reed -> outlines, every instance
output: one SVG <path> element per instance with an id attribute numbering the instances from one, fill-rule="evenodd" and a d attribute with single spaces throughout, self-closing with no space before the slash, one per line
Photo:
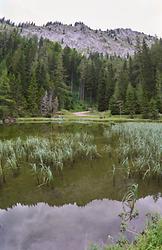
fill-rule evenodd
<path id="1" fill-rule="evenodd" d="M 17 176 L 20 172 L 22 166 L 27 165 L 31 167 L 34 176 L 38 185 L 51 185 L 54 180 L 54 171 L 62 172 L 64 167 L 67 165 L 73 165 L 74 161 L 80 159 L 87 159 L 91 160 L 99 156 L 96 145 L 93 144 L 93 136 L 89 135 L 85 133 L 80 133 L 72 134 L 68 133 L 66 134 L 62 134 L 55 138 L 48 138 L 28 137 L 25 139 L 18 138 L 15 140 L 4 141 L 0 141 L 0 184 L 3 184 L 5 182 L 6 172 L 8 170 L 12 172 L 13 176 Z"/>
<path id="2" fill-rule="evenodd" d="M 6 165 L 7 167 L 6 161 L 7 163 L 7 159 L 9 156 L 11 151 L 11 147 L 10 143 L 5 142 L 1 141 L 0 142 L 0 186 L 2 186 L 6 181 L 6 174 L 7 170 Z"/>
<path id="3" fill-rule="evenodd" d="M 20 168 L 18 161 L 16 157 L 16 155 L 14 151 L 11 157 L 7 159 L 7 163 L 13 174 L 14 177 L 15 175 L 15 177 L 19 174 Z"/>
<path id="4" fill-rule="evenodd" d="M 162 176 L 162 124 L 156 124 L 128 123 L 126 124 L 118 124 L 113 126 L 109 129 L 105 130 L 104 135 L 107 138 L 109 147 L 113 147 L 117 154 L 119 164 L 121 169 L 123 169 L 125 173 L 127 178 L 137 175 L 143 179 L 155 177 L 160 179 Z"/>

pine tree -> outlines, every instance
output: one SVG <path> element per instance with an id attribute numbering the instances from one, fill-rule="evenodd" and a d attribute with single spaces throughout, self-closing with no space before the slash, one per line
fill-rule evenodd
<path id="1" fill-rule="evenodd" d="M 107 71 L 108 69 L 107 74 L 107 85 L 106 94 L 108 106 L 109 106 L 110 100 L 110 99 L 112 96 L 114 92 L 115 86 L 115 82 L 116 84 L 115 79 L 115 74 L 114 69 L 112 64 L 108 64 Z"/>
<path id="2" fill-rule="evenodd" d="M 56 97 L 57 97 L 59 102 L 59 109 L 64 108 L 64 105 L 66 97 L 67 96 L 69 91 L 68 92 L 68 87 L 66 85 L 64 81 L 64 71 L 63 67 L 62 54 L 59 54 L 57 58 L 57 62 L 56 66 L 55 71 L 54 83 L 51 86 L 51 90 L 55 98 Z"/>
<path id="3" fill-rule="evenodd" d="M 101 69 L 99 81 L 98 90 L 98 110 L 100 111 L 104 111 L 108 110 L 108 105 L 107 90 L 107 73 L 105 69 L 105 65 L 103 65 Z"/>
<path id="4" fill-rule="evenodd" d="M 136 100 L 135 91 L 131 84 L 132 83 L 129 83 L 126 94 L 126 98 L 125 109 L 126 113 L 130 115 L 131 119 L 132 117 L 133 119 L 136 112 Z"/>
<path id="5" fill-rule="evenodd" d="M 156 75 L 156 99 L 157 107 L 160 113 L 162 113 L 162 72 L 161 74 L 159 70 L 157 70 Z"/>
<path id="6" fill-rule="evenodd" d="M 112 97 L 110 98 L 109 109 L 110 109 L 112 114 L 120 114 L 120 115 L 124 112 L 123 108 L 124 104 L 123 100 L 122 100 L 119 86 L 119 82 L 116 82 L 114 93 Z"/>
<path id="7" fill-rule="evenodd" d="M 136 107 L 136 112 L 139 114 L 141 114 L 143 109 L 144 100 L 144 96 L 142 84 L 140 82 L 136 87 L 136 102 L 137 106 Z"/>
<path id="8" fill-rule="evenodd" d="M 8 71 L 4 70 L 1 75 L 0 78 L 0 118 L 3 118 L 9 115 L 12 115 L 13 109 L 12 111 L 12 106 L 14 103 L 14 102 L 11 98 L 11 92 L 10 88 L 9 79 L 7 73 L 7 72 Z"/>
<path id="9" fill-rule="evenodd" d="M 125 101 L 126 93 L 129 82 L 129 77 L 128 72 L 127 63 L 125 60 L 124 63 L 120 72 L 119 73 L 118 82 L 120 93 L 120 98 L 121 98 L 124 103 Z"/>
<path id="10" fill-rule="evenodd" d="M 146 119 L 150 118 L 150 112 L 149 101 L 148 97 L 146 93 L 143 93 L 143 99 L 142 108 L 141 115 L 142 113 L 142 118 Z"/>
<path id="11" fill-rule="evenodd" d="M 35 73 L 33 70 L 31 80 L 29 85 L 28 92 L 28 109 L 32 116 L 37 115 L 38 113 L 38 89 L 36 81 Z"/>
<path id="12" fill-rule="evenodd" d="M 93 92 L 93 69 L 92 60 L 88 60 L 88 63 L 86 64 L 85 75 L 85 100 L 91 104 L 92 104 Z"/>
<path id="13" fill-rule="evenodd" d="M 47 64 L 46 66 L 43 60 L 38 60 L 38 61 L 35 67 L 36 69 L 35 68 L 36 81 L 39 89 L 44 89 L 44 90 L 49 88 L 50 82 L 50 77 L 48 71 Z"/>
<path id="14" fill-rule="evenodd" d="M 24 116 L 25 114 L 25 112 L 27 108 L 27 104 L 26 100 L 23 95 L 22 87 L 20 77 L 19 75 L 16 79 L 15 75 L 10 75 L 10 83 L 11 97 L 14 101 L 14 115 L 17 116 Z"/>
<path id="15" fill-rule="evenodd" d="M 150 101 L 149 106 L 149 118 L 155 120 L 159 118 L 159 114 L 157 106 L 157 101 L 156 100 L 152 98 Z"/>
<path id="16" fill-rule="evenodd" d="M 85 99 L 85 89 L 86 73 L 86 69 L 87 63 L 85 58 L 83 58 L 80 64 L 79 69 L 80 76 L 79 87 L 79 97 L 81 101 L 84 101 Z"/>
<path id="17" fill-rule="evenodd" d="M 148 45 L 147 45 L 145 40 L 143 40 L 142 49 L 142 51 L 140 57 L 140 63 L 141 77 L 143 86 L 145 90 L 145 92 L 149 99 L 155 96 L 156 94 L 156 89 L 155 84 L 156 86 L 155 77 L 155 72 L 154 67 L 153 65 L 151 56 Z"/>

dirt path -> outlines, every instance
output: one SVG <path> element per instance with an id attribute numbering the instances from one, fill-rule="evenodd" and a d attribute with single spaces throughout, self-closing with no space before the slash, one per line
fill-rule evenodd
<path id="1" fill-rule="evenodd" d="M 90 112 L 91 111 L 85 111 L 81 112 L 74 112 L 73 114 L 80 117 L 84 116 L 88 116 Z"/>

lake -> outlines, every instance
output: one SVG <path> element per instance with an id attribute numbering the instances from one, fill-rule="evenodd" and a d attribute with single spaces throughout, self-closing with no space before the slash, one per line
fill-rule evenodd
<path id="1" fill-rule="evenodd" d="M 137 182 L 139 186 L 138 199 L 136 206 L 139 212 L 139 216 L 130 222 L 130 227 L 134 231 L 142 231 L 147 220 L 146 213 L 151 212 L 157 212 L 162 213 L 162 199 L 161 197 L 162 183 L 153 178 L 149 181 L 136 177 L 125 178 L 120 170 L 116 172 L 115 183 L 112 173 L 112 167 L 115 156 L 115 151 L 111 157 L 104 149 L 108 139 L 104 135 L 105 129 L 109 129 L 109 124 L 97 124 L 93 123 L 87 124 L 76 123 L 52 124 L 43 124 L 18 124 L 10 126 L 0 126 L 0 140 L 4 140 L 16 139 L 17 137 L 26 138 L 26 136 L 34 136 L 46 138 L 55 138 L 58 134 L 67 133 L 74 133 L 81 132 L 90 134 L 94 136 L 94 142 L 97 146 L 100 157 L 92 160 L 80 159 L 76 160 L 73 165 L 66 165 L 61 176 L 57 174 L 54 177 L 54 188 L 44 186 L 38 187 L 32 174 L 31 169 L 25 166 L 21 168 L 21 173 L 14 178 L 9 176 L 5 184 L 0 189 L 0 249 L 5 250 L 26 250 L 42 250 L 46 249 L 59 250 L 86 250 L 91 243 L 103 244 L 115 242 L 120 236 L 120 225 L 121 219 L 118 215 L 122 212 L 122 199 L 124 194 L 127 190 L 129 185 Z M 134 234 L 128 231 L 127 236 L 130 241 L 134 238 Z"/>

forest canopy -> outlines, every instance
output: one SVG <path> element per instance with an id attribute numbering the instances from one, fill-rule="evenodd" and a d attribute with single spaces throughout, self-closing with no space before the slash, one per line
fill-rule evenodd
<path id="1" fill-rule="evenodd" d="M 52 42 L 46 39 L 34 37 L 26 38 L 20 35 L 17 28 L 9 30 L 5 27 L 0 33 L 0 117 L 11 116 L 19 117 L 20 116 L 50 116 L 55 113 L 57 109 L 75 110 L 78 108 L 94 107 L 100 111 L 111 110 L 111 114 L 128 114 L 131 118 L 136 114 L 142 114 L 143 118 L 147 118 L 156 119 L 162 111 L 162 40 L 157 40 L 153 46 L 149 48 L 144 39 L 142 43 L 137 40 L 137 50 L 134 56 L 130 57 L 129 54 L 125 59 L 115 56 L 104 56 L 97 53 L 84 55 L 68 47 L 62 48 L 60 44 Z"/>

